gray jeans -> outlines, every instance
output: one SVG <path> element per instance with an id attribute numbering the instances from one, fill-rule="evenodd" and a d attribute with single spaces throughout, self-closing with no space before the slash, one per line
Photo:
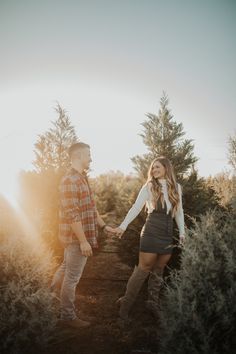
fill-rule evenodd
<path id="1" fill-rule="evenodd" d="M 87 259 L 88 258 L 81 254 L 80 247 L 78 242 L 73 242 L 66 247 L 64 251 L 64 258 L 63 262 L 56 272 L 53 278 L 51 286 L 53 288 L 57 287 L 63 279 L 60 293 L 61 305 L 61 320 L 72 320 L 76 318 L 75 305 L 74 306 L 75 296 L 75 292 L 77 284 L 78 284 L 84 269 Z"/>

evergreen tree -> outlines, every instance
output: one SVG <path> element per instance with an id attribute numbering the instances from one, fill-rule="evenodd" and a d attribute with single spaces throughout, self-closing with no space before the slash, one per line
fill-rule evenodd
<path id="1" fill-rule="evenodd" d="M 42 172 L 46 170 L 50 170 L 60 171 L 64 170 L 69 166 L 69 162 L 67 152 L 68 147 L 72 144 L 78 141 L 75 131 L 65 110 L 58 103 L 55 109 L 59 116 L 56 121 L 52 123 L 54 127 L 51 128 L 43 134 L 39 135 L 37 142 L 35 144 L 35 151 L 36 159 L 32 162 L 38 172 Z"/>
<path id="2" fill-rule="evenodd" d="M 45 240 L 47 241 L 54 250 L 59 249 L 58 236 L 57 238 L 58 228 L 58 206 L 59 202 L 58 187 L 62 176 L 70 165 L 67 151 L 70 145 L 78 141 L 75 131 L 65 110 L 58 103 L 54 110 L 58 113 L 58 118 L 52 122 L 53 127 L 40 136 L 35 144 L 35 160 L 33 161 L 36 171 L 22 172 L 20 177 L 21 193 L 21 198 L 22 207 L 26 214 Z"/>
<path id="3" fill-rule="evenodd" d="M 143 156 L 136 156 L 131 159 L 135 163 L 135 167 L 141 178 L 146 178 L 147 174 L 147 170 L 151 162 L 155 157 L 162 156 L 169 158 L 173 165 L 177 176 L 181 177 L 184 174 L 188 172 L 197 160 L 193 153 L 194 146 L 191 139 L 184 139 L 185 132 L 183 130 L 183 124 L 175 122 L 167 104 L 169 103 L 167 95 L 164 93 L 160 100 L 160 107 L 158 115 L 150 113 L 146 114 L 148 119 L 144 122 L 142 124 L 144 128 L 144 132 L 140 134 L 143 139 L 144 144 L 148 147 L 149 152 Z"/>
<path id="4" fill-rule="evenodd" d="M 147 170 L 151 162 L 155 157 L 162 156 L 169 158 L 173 166 L 177 177 L 177 181 L 181 184 L 183 191 L 183 202 L 186 219 L 184 220 L 189 227 L 192 223 L 191 218 L 205 213 L 210 208 L 215 208 L 218 204 L 218 200 L 212 187 L 206 185 L 205 179 L 199 177 L 194 165 L 198 159 L 193 154 L 194 146 L 191 139 L 184 139 L 185 133 L 183 129 L 183 124 L 174 121 L 173 116 L 170 112 L 168 105 L 169 101 L 167 96 L 164 92 L 160 100 L 160 107 L 158 115 L 149 113 L 147 116 L 149 118 L 142 124 L 145 129 L 141 135 L 145 144 L 148 148 L 149 152 L 143 156 L 137 156 L 132 159 L 135 165 L 135 169 L 139 172 L 139 176 L 143 179 L 147 179 Z"/>
<path id="5" fill-rule="evenodd" d="M 230 136 L 229 141 L 229 155 L 228 153 L 229 162 L 235 171 L 236 171 L 236 135 L 232 136 Z"/>
<path id="6" fill-rule="evenodd" d="M 233 194 L 231 200 L 231 204 L 236 210 L 236 133 L 235 135 L 230 137 L 229 139 L 228 146 L 228 154 L 229 162 L 233 168 L 232 184 L 232 188 Z"/>

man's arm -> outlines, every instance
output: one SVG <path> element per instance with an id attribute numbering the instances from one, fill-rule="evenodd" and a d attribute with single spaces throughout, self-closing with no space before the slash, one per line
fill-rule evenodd
<path id="1" fill-rule="evenodd" d="M 99 227 L 103 230 L 108 233 L 115 233 L 113 228 L 111 226 L 107 225 L 106 224 L 101 217 L 97 209 L 96 208 L 97 215 L 97 219 Z"/>

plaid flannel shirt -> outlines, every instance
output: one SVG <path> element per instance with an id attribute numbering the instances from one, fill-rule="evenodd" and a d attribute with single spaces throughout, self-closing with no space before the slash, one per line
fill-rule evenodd
<path id="1" fill-rule="evenodd" d="M 98 235 L 98 227 L 96 207 L 93 195 L 86 177 L 72 168 L 62 179 L 59 189 L 60 195 L 59 222 L 59 239 L 64 243 L 70 243 L 78 239 L 72 229 L 71 224 L 75 222 L 81 222 L 87 240 L 94 249 L 98 247 L 97 239 Z"/>

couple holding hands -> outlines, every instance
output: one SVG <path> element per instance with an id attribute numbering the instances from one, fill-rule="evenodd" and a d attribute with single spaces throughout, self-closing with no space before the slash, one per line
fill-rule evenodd
<path id="1" fill-rule="evenodd" d="M 147 307 L 156 316 L 158 298 L 163 281 L 163 275 L 164 269 L 171 257 L 173 250 L 173 218 L 176 222 L 179 230 L 179 243 L 184 242 L 184 215 L 182 205 L 182 196 L 181 187 L 176 181 L 173 169 L 169 160 L 164 157 L 157 157 L 150 165 L 146 182 L 142 187 L 135 202 L 128 212 L 125 218 L 119 227 L 114 228 L 106 224 L 97 211 L 92 191 L 85 173 L 89 168 L 91 161 L 90 148 L 88 144 L 80 142 L 72 145 L 68 151 L 71 164 L 71 168 L 62 179 L 60 185 L 59 238 L 64 247 L 64 260 L 53 277 L 51 288 L 55 289 L 61 283 L 60 295 L 61 307 L 60 324 L 76 328 L 88 327 L 90 323 L 77 317 L 74 304 L 76 287 L 80 279 L 88 257 L 93 255 L 93 249 L 98 247 L 97 239 L 99 227 L 107 234 L 115 234 L 120 238 L 128 226 L 141 211 L 145 204 L 147 211 L 147 217 L 140 236 L 139 262 L 128 281 L 124 296 L 118 300 L 120 306 L 119 316 L 122 321 L 126 322 L 131 308 L 144 282 L 148 277 L 148 296 Z"/>

